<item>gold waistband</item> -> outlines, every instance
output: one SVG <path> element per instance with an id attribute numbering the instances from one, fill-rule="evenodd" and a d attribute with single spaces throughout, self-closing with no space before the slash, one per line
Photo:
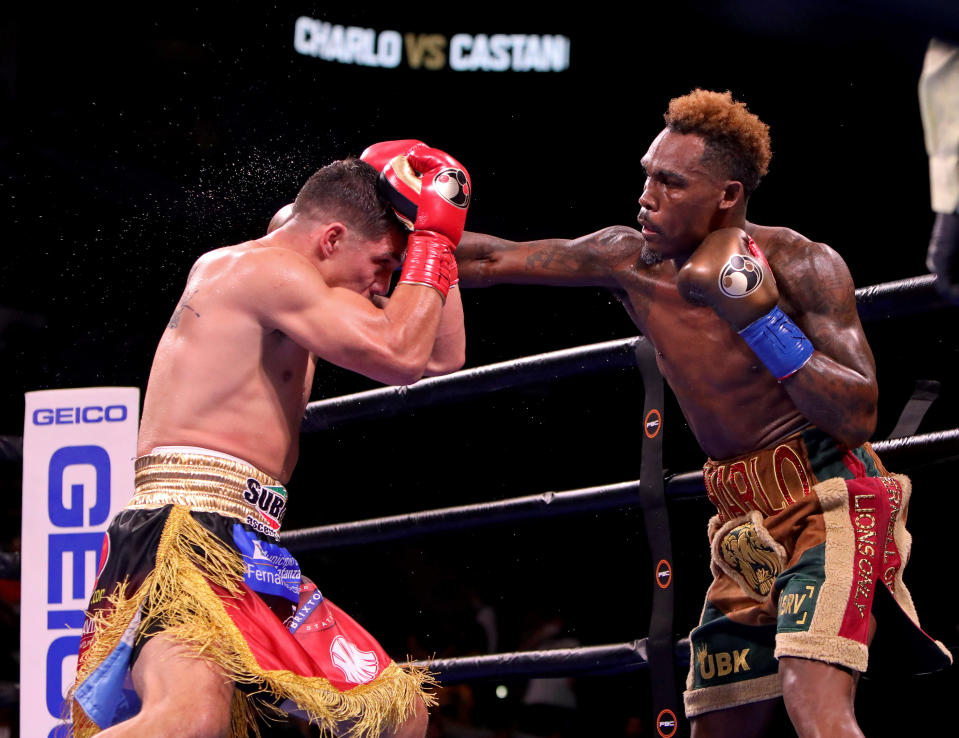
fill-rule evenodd
<path id="1" fill-rule="evenodd" d="M 154 508 L 169 504 L 183 505 L 200 512 L 212 512 L 238 519 L 269 535 L 277 535 L 286 509 L 287 493 L 282 484 L 251 465 L 240 461 L 197 453 L 177 452 L 165 452 L 139 457 L 135 463 L 135 493 L 126 507 L 133 509 Z"/>

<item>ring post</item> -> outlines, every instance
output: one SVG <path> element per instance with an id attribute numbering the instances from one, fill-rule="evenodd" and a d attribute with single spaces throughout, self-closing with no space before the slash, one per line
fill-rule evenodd
<path id="1" fill-rule="evenodd" d="M 653 567 L 653 584 L 652 607 L 647 640 L 647 650 L 651 681 L 654 719 L 658 735 L 668 738 L 679 735 L 679 709 L 676 686 L 674 644 L 674 575 L 670 528 L 665 496 L 662 457 L 662 442 L 664 382 L 656 362 L 655 350 L 647 339 L 641 338 L 635 346 L 636 361 L 642 376 L 645 395 L 644 403 L 639 495 Z"/>

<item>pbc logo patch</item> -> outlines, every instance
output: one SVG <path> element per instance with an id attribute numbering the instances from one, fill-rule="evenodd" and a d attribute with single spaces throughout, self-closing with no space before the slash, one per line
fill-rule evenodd
<path id="1" fill-rule="evenodd" d="M 751 256 L 736 254 L 731 257 L 724 266 L 719 275 L 719 286 L 722 293 L 731 298 L 742 298 L 754 292 L 763 282 L 763 269 L 758 260 Z"/>
<path id="2" fill-rule="evenodd" d="M 678 722 L 674 713 L 668 709 L 663 709 L 657 717 L 657 733 L 664 738 L 672 738 L 677 732 L 678 726 Z"/>
<path id="3" fill-rule="evenodd" d="M 464 172 L 454 168 L 447 168 L 438 173 L 433 180 L 434 189 L 446 200 L 456 206 L 464 209 L 468 207 L 471 195 L 469 182 Z"/>
<path id="4" fill-rule="evenodd" d="M 646 436 L 651 439 L 655 438 L 660 431 L 662 424 L 661 413 L 656 409 L 651 409 L 647 415 L 644 422 Z"/>
<path id="5" fill-rule="evenodd" d="M 278 528 L 284 516 L 287 502 L 287 493 L 284 487 L 279 486 L 264 485 L 252 478 L 247 478 L 246 483 L 247 489 L 243 492 L 244 499 L 252 505 L 254 505 Z"/>
<path id="6" fill-rule="evenodd" d="M 656 570 L 656 582 L 659 587 L 663 589 L 667 589 L 671 582 L 671 566 L 667 560 L 663 559 L 658 563 Z"/>

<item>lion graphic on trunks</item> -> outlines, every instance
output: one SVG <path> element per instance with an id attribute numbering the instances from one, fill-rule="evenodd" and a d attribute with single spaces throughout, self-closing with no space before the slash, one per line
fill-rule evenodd
<path id="1" fill-rule="evenodd" d="M 781 570 L 780 558 L 777 552 L 763 542 L 753 522 L 746 522 L 731 529 L 724 535 L 720 544 L 720 550 L 725 563 L 744 580 L 745 584 L 759 595 L 764 597 L 769 594 L 777 577 Z"/>

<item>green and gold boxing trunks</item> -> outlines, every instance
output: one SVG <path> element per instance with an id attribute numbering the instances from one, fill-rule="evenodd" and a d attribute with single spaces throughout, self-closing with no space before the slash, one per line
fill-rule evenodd
<path id="1" fill-rule="evenodd" d="M 859 672 L 892 671 L 921 674 L 945 667 L 953 661 L 948 650 L 921 630 L 913 602 L 901 576 L 912 546 L 905 524 L 911 488 L 908 477 L 887 472 L 869 444 L 847 451 L 819 429 L 808 428 L 769 448 L 724 461 L 709 460 L 704 467 L 705 490 L 718 511 L 708 525 L 713 581 L 708 590 L 700 624 L 690 634 L 691 660 L 684 699 L 687 717 L 781 696 L 777 659 L 784 656 L 822 661 Z M 867 646 L 871 613 L 877 620 L 876 638 Z"/>

